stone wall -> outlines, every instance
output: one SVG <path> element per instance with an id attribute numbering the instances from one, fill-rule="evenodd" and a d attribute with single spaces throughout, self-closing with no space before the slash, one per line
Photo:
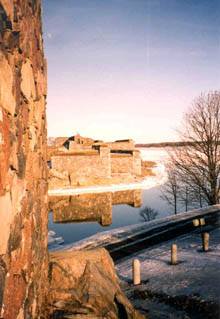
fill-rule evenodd
<path id="1" fill-rule="evenodd" d="M 54 139 L 56 140 L 55 141 L 54 144 L 59 147 L 59 146 L 63 146 L 63 144 L 64 144 L 67 139 L 68 141 L 68 137 L 58 137 Z"/>
<path id="2" fill-rule="evenodd" d="M 133 156 L 128 154 L 111 154 L 111 174 L 132 174 L 130 175 L 134 174 L 134 165 Z"/>
<path id="3" fill-rule="evenodd" d="M 74 154 L 68 153 L 70 154 L 56 155 L 51 157 L 51 163 L 52 169 L 56 170 L 60 172 L 65 171 L 69 173 L 70 177 L 70 185 L 74 185 L 78 183 L 83 183 L 84 180 L 88 180 L 91 178 L 95 179 L 96 178 L 106 178 L 110 177 L 109 148 L 100 148 L 100 151 L 93 150 L 91 154 L 91 152 L 79 154 L 78 153 Z"/>
<path id="4" fill-rule="evenodd" d="M 66 186 L 85 185 L 90 185 L 100 183 L 101 180 L 106 181 L 116 176 L 123 178 L 124 177 L 134 178 L 141 175 L 141 159 L 139 150 L 134 150 L 124 153 L 110 153 L 110 150 L 108 146 L 103 144 L 103 145 L 94 146 L 93 149 L 81 151 L 54 151 L 52 147 L 48 147 L 48 156 L 47 160 L 50 160 L 50 167 L 53 168 L 49 170 L 49 189 Z"/>
<path id="5" fill-rule="evenodd" d="M 140 176 L 141 174 L 141 159 L 140 152 L 139 150 L 131 149 L 130 147 L 130 150 L 126 149 L 126 145 L 124 150 L 123 147 L 121 150 L 117 152 L 116 149 L 110 149 L 114 152 L 110 153 L 110 158 L 111 174 L 129 174 L 135 176 Z M 128 145 L 129 143 L 133 143 L 132 139 L 131 141 L 127 144 L 126 142 L 124 143 Z"/>
<path id="6" fill-rule="evenodd" d="M 78 134 L 74 136 L 69 138 L 66 142 L 65 144 L 69 150 L 74 150 L 76 148 L 83 149 L 87 147 L 91 147 L 94 142 L 95 141 L 91 138 L 83 137 Z"/>
<path id="7" fill-rule="evenodd" d="M 1 226 L 0 241 L 0 302 L 1 314 L 4 319 L 38 318 L 45 297 L 48 260 L 47 251 L 47 209 L 46 204 L 47 200 L 46 139 L 46 124 L 45 101 L 47 91 L 46 78 L 46 61 L 43 54 L 41 16 L 41 0 L 28 0 L 16 1 L 0 0 L 0 205 L 1 209 L 0 222 Z"/>
<path id="8" fill-rule="evenodd" d="M 133 162 L 134 174 L 137 175 L 137 176 L 142 174 L 142 164 L 141 160 L 140 151 L 138 150 L 134 150 L 133 153 Z"/>
<path id="9" fill-rule="evenodd" d="M 63 147 L 53 146 L 48 146 L 48 150 L 47 154 L 48 166 L 53 169 L 49 169 L 49 187 L 50 189 L 68 186 L 74 186 L 91 185 L 124 182 L 129 182 L 142 175 L 141 166 L 141 162 L 140 151 L 135 149 L 133 140 L 124 140 L 111 143 L 105 143 L 101 141 L 95 141 L 90 138 L 81 137 L 80 135 L 75 135 L 66 140 Z M 63 141 L 63 138 L 56 138 L 56 143 Z"/>
<path id="10" fill-rule="evenodd" d="M 135 148 L 134 141 L 131 139 L 127 139 L 129 140 L 121 140 L 113 142 L 110 142 L 106 143 L 112 151 L 113 150 L 133 150 Z"/>

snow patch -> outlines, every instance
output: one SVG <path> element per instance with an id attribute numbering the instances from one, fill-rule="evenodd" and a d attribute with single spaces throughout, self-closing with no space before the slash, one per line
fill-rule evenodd
<path id="1" fill-rule="evenodd" d="M 64 241 L 62 237 L 55 237 L 56 233 L 54 231 L 50 230 L 49 232 L 48 230 L 48 246 L 53 246 L 53 248 L 55 248 L 64 243 Z"/>
<path id="2" fill-rule="evenodd" d="M 166 170 L 164 165 L 163 164 L 159 164 L 153 169 L 153 173 L 157 176 L 150 176 L 146 177 L 143 181 L 131 183 L 113 184 L 105 186 L 98 186 L 80 187 L 64 188 L 60 188 L 47 191 L 50 196 L 55 195 L 53 196 L 62 195 L 71 195 L 76 194 L 74 195 L 82 194 L 93 193 L 112 192 L 128 190 L 142 189 L 146 190 L 163 184 L 166 182 L 167 178 Z"/>

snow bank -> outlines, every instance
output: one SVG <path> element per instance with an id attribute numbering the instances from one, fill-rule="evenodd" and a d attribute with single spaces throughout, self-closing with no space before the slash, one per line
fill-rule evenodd
<path id="1" fill-rule="evenodd" d="M 167 178 L 165 167 L 163 164 L 159 164 L 153 170 L 153 174 L 154 172 L 156 176 L 150 176 L 146 177 L 143 181 L 131 183 L 114 184 L 97 186 L 81 187 L 63 188 L 56 189 L 52 190 L 49 190 L 48 193 L 50 196 L 67 195 L 73 195 L 92 193 L 112 192 L 128 190 L 143 189 L 148 189 L 161 185 L 165 183 Z"/>

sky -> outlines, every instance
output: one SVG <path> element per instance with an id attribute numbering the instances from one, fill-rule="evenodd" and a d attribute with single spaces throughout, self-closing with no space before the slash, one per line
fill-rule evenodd
<path id="1" fill-rule="evenodd" d="M 131 138 L 137 143 L 165 142 L 179 140 L 176 131 L 182 121 L 183 115 L 191 105 L 192 101 L 202 93 L 220 89 L 220 0 L 214 0 L 61 0 L 42 0 L 43 12 L 43 28 L 44 48 L 48 66 L 48 87 L 47 108 L 48 136 L 72 136 L 79 132 L 82 136 L 109 141 Z"/>

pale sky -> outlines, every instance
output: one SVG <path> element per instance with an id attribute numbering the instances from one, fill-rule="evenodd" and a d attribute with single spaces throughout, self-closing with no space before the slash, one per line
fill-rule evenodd
<path id="1" fill-rule="evenodd" d="M 131 138 L 138 142 L 145 143 L 178 140 L 175 134 L 175 129 L 180 123 L 183 114 L 191 104 L 192 100 L 202 92 L 220 89 L 220 0 L 54 0 L 42 0 L 43 10 L 43 29 L 45 54 L 48 62 L 48 93 L 47 106 L 48 136 L 72 136 L 78 132 L 83 136 L 110 141 L 121 139 Z"/>

